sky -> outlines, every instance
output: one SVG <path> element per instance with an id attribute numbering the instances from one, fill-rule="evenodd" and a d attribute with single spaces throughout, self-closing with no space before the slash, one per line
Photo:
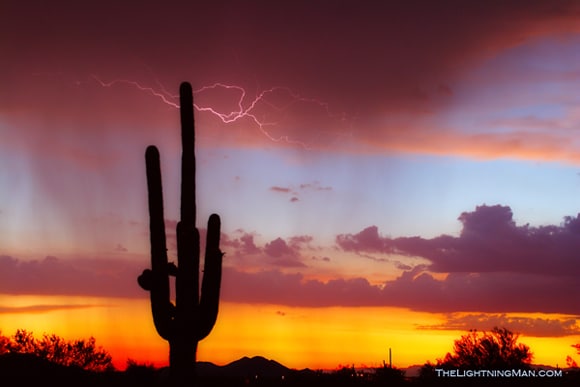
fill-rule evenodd
<path id="1" fill-rule="evenodd" d="M 225 252 L 219 320 L 208 338 L 199 343 L 198 359 L 224 364 L 244 356 L 266 356 L 294 368 L 336 368 L 339 364 L 380 365 L 392 348 L 394 365 L 404 367 L 442 358 L 468 329 L 488 330 L 500 325 L 520 334 L 520 340 L 532 348 L 535 363 L 565 365 L 567 355 L 580 360 L 571 345 L 580 342 L 580 253 L 580 5 L 574 1 L 407 1 L 247 1 L 81 2 L 55 1 L 7 2 L 0 4 L 0 331 L 7 336 L 19 328 L 73 338 L 94 336 L 122 368 L 127 359 L 165 365 L 169 346 L 154 331 L 147 292 L 138 287 L 136 278 L 150 263 L 144 152 L 153 143 L 160 149 L 170 261 L 176 258 L 175 226 L 179 218 L 180 146 L 178 84 L 188 80 L 194 89 L 196 127 L 198 228 L 203 232 L 211 212 L 222 217 L 221 249 Z"/>

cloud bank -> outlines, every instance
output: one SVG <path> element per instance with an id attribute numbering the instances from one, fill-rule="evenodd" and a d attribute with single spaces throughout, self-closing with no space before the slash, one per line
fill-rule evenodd
<path id="1" fill-rule="evenodd" d="M 402 307 L 420 311 L 439 313 L 469 312 L 476 313 L 531 313 L 536 312 L 580 315 L 580 308 L 575 298 L 580 292 L 580 284 L 577 280 L 580 245 L 580 217 L 566 217 L 562 224 L 536 227 L 515 224 L 510 207 L 483 205 L 458 217 L 464 226 L 459 236 L 444 235 L 430 239 L 418 237 L 387 238 L 381 236 L 373 225 L 355 234 L 341 234 L 336 237 L 337 248 L 353 254 L 353 259 L 359 259 L 367 253 L 379 253 L 383 256 L 397 255 L 397 263 L 406 257 L 422 257 L 428 263 L 412 266 L 401 263 L 397 266 L 401 271 L 399 276 L 379 284 L 362 277 L 332 279 L 323 281 L 307 275 L 312 257 L 314 238 L 306 235 L 274 239 L 261 245 L 254 240 L 254 235 L 240 230 L 237 237 L 224 236 L 223 248 L 227 251 L 223 274 L 222 299 L 229 302 L 277 304 L 308 307 L 346 306 Z M 3 255 L 0 259 L 0 294 L 52 294 L 121 297 L 145 297 L 146 293 L 137 286 L 136 277 L 149 263 L 145 256 L 141 264 L 131 260 L 63 260 L 53 257 L 32 261 L 24 261 Z M 314 260 L 332 266 L 332 259 L 326 256 Z M 253 261 L 243 261 L 241 257 L 252 255 Z M 462 323 L 455 318 L 449 326 Z"/>

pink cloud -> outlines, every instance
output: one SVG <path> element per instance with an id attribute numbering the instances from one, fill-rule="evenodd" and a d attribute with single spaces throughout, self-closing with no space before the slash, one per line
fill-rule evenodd
<path id="1" fill-rule="evenodd" d="M 436 279 L 421 266 L 405 271 L 396 279 L 387 281 L 380 285 L 374 285 L 364 278 L 336 278 L 326 281 L 310 279 L 299 273 L 285 273 L 279 270 L 264 270 L 252 272 L 245 272 L 226 265 L 223 270 L 222 291 L 222 300 L 228 302 L 261 303 L 309 307 L 348 306 L 402 307 L 414 310 L 438 313 L 469 312 L 478 313 L 527 313 L 536 312 L 578 315 L 580 311 L 575 301 L 580 287 L 575 277 L 553 277 L 536 274 L 494 273 L 452 273 L 443 279 Z M 62 260 L 52 257 L 37 261 L 24 261 L 2 255 L 0 259 L 0 293 L 11 294 L 81 295 L 112 297 L 146 297 L 147 293 L 138 287 L 136 278 L 148 264 L 116 259 L 74 260 Z M 548 334 L 548 327 L 552 326 L 550 335 L 567 334 L 574 329 L 567 323 L 558 328 L 540 321 L 535 324 Z M 449 320 L 449 327 L 463 323 L 468 324 L 469 320 Z M 529 324 L 525 321 L 509 320 L 515 324 Z M 283 262 L 277 265 L 282 268 L 287 268 Z M 18 310 L 6 311 L 12 313 Z"/>
<path id="2" fill-rule="evenodd" d="M 312 279 L 307 279 L 301 274 L 276 271 L 242 272 L 229 267 L 224 270 L 223 291 L 224 300 L 236 302 L 281 304 L 293 306 L 313 307 L 346 306 L 405 307 L 413 310 L 437 313 L 469 312 L 502 313 L 531 313 L 535 312 L 568 314 L 575 315 L 580 312 L 575 301 L 575 296 L 580 290 L 580 286 L 572 277 L 564 280 L 554 278 L 530 275 L 514 275 L 491 273 L 477 274 L 450 274 L 446 279 L 440 280 L 425 272 L 420 266 L 412 270 L 404 272 L 397 279 L 385 282 L 382 286 L 372 285 L 365 278 L 343 279 L 339 278 L 324 282 Z"/>
<path id="3" fill-rule="evenodd" d="M 290 245 L 297 248 L 298 247 L 302 245 L 307 245 L 313 241 L 315 239 L 311 236 L 307 235 L 299 235 L 301 236 L 296 236 L 290 237 Z"/>
<path id="4" fill-rule="evenodd" d="M 299 254 L 299 248 L 296 243 L 289 245 L 282 238 L 278 238 L 264 245 L 264 253 L 269 257 L 268 262 L 276 266 L 289 267 L 303 267 L 307 266 L 302 262 L 302 259 Z"/>
<path id="5" fill-rule="evenodd" d="M 314 239 L 312 236 L 304 235 L 295 236 L 284 239 L 279 237 L 263 244 L 255 242 L 256 233 L 248 233 L 243 230 L 236 230 L 235 237 L 231 235 L 222 234 L 222 246 L 227 255 L 227 259 L 224 264 L 245 269 L 251 269 L 267 267 L 293 268 L 306 267 L 307 255 L 310 250 L 315 249 L 311 245 Z"/>
<path id="6" fill-rule="evenodd" d="M 317 280 L 306 280 L 300 273 L 286 274 L 279 271 L 263 271 L 252 273 L 241 272 L 230 268 L 224 269 L 223 289 L 222 293 L 224 300 L 235 302 L 247 302 L 279 304 L 293 306 L 305 306 L 309 307 L 328 306 L 351 306 L 380 305 L 380 289 L 372 286 L 364 278 L 350 279 L 335 279 L 325 283 Z"/>
<path id="7" fill-rule="evenodd" d="M 141 263 L 127 260 L 111 259 L 92 259 L 65 260 L 49 256 L 41 260 L 33 260 L 27 261 L 7 256 L 0 256 L 0 293 L 9 294 L 85 295 L 109 297 L 146 297 L 147 295 L 137 284 L 137 277 L 148 264 L 146 259 Z"/>
<path id="8" fill-rule="evenodd" d="M 266 244 L 264 250 L 267 255 L 275 258 L 280 257 L 286 255 L 291 256 L 295 255 L 295 250 L 291 249 L 282 238 L 278 238 Z"/>

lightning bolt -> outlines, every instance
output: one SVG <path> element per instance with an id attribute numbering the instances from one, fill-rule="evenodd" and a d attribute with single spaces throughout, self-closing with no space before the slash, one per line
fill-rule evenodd
<path id="1" fill-rule="evenodd" d="M 220 119 L 226 125 L 244 119 L 248 119 L 253 122 L 262 134 L 272 142 L 283 142 L 293 145 L 297 145 L 305 149 L 312 149 L 306 143 L 292 139 L 286 135 L 274 137 L 267 129 L 280 123 L 276 121 L 268 122 L 260 119 L 255 112 L 259 104 L 263 104 L 278 112 L 283 112 L 298 102 L 312 104 L 319 107 L 331 120 L 347 122 L 347 113 L 336 114 L 332 113 L 328 103 L 312 98 L 304 97 L 286 87 L 274 87 L 259 91 L 252 100 L 244 87 L 217 82 L 207 86 L 202 87 L 193 91 L 194 95 L 213 90 L 233 91 L 239 94 L 237 101 L 237 109 L 227 112 L 221 112 L 211 106 L 200 106 L 194 102 L 194 107 L 197 111 L 209 113 Z M 135 88 L 156 98 L 165 104 L 174 108 L 179 108 L 179 96 L 168 92 L 164 86 L 156 80 L 157 87 L 146 86 L 134 80 L 118 79 L 106 82 L 95 75 L 90 76 L 102 87 L 110 88 L 123 85 Z M 282 105 L 275 104 L 270 97 L 275 93 L 284 93 L 290 101 Z"/>
<path id="2" fill-rule="evenodd" d="M 90 76 L 103 87 L 111 88 L 119 84 L 123 84 L 131 86 L 137 89 L 150 94 L 158 98 L 166 104 L 175 108 L 179 108 L 178 104 L 174 102 L 176 96 L 169 94 L 162 86 L 160 92 L 151 87 L 142 86 L 139 82 L 128 80 L 123 79 L 115 80 L 108 82 L 103 81 L 95 75 Z"/>

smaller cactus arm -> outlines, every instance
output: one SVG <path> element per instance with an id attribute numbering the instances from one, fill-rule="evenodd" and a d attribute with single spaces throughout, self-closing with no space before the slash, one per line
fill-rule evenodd
<path id="1" fill-rule="evenodd" d="M 155 146 L 149 146 L 146 151 L 146 165 L 148 192 L 148 199 L 150 219 L 151 265 L 151 270 L 145 270 L 138 281 L 141 286 L 150 292 L 151 305 L 154 324 L 159 335 L 168 341 L 170 335 L 174 312 L 173 311 L 174 306 L 170 303 L 169 272 L 164 219 L 162 187 L 159 152 Z"/>
<path id="2" fill-rule="evenodd" d="M 161 272 L 152 271 L 151 280 L 150 301 L 154 325 L 158 333 L 163 339 L 168 340 L 170 339 L 174 330 L 173 328 L 175 313 L 175 307 L 169 297 L 169 279 L 168 266 Z"/>
<path id="3" fill-rule="evenodd" d="M 196 323 L 196 336 L 199 341 L 205 338 L 211 331 L 216 322 L 218 313 L 222 270 L 222 262 L 223 254 L 219 247 L 221 222 L 218 215 L 212 213 L 208 222 L 204 270 L 201 291 L 201 296 L 199 308 L 199 312 Z"/>
<path id="4" fill-rule="evenodd" d="M 148 201 L 150 217 L 150 233 L 152 268 L 153 272 L 163 271 L 168 264 L 164 218 L 163 199 L 159 152 L 155 146 L 149 146 L 146 151 L 146 165 L 148 192 Z"/>

